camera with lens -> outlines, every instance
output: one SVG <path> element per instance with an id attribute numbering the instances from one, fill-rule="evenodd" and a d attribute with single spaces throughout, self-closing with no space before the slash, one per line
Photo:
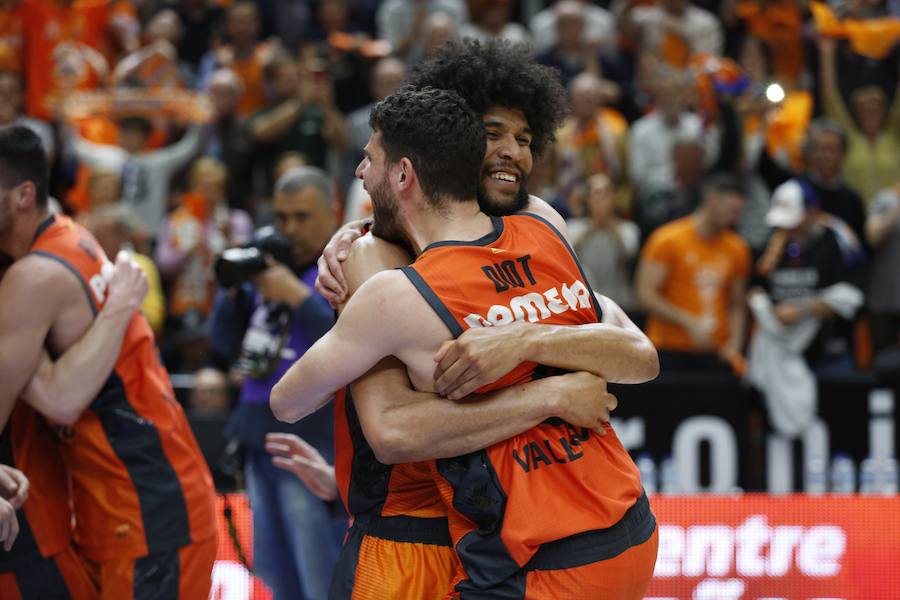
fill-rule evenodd
<path id="1" fill-rule="evenodd" d="M 268 267 L 266 256 L 270 256 L 275 260 L 288 266 L 292 263 L 291 246 L 290 242 L 274 226 L 266 226 L 256 231 L 252 240 L 243 246 L 226 250 L 220 255 L 215 264 L 215 273 L 218 284 L 223 287 L 230 288 L 250 280 Z"/>

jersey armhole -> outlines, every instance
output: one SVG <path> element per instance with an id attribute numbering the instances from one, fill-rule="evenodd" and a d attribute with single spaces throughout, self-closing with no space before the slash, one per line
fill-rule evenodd
<path id="1" fill-rule="evenodd" d="M 425 300 L 427 302 L 450 331 L 454 338 L 458 337 L 463 333 L 463 329 L 446 306 L 417 271 L 410 266 L 398 267 L 410 281 Z"/>
<path id="2" fill-rule="evenodd" d="M 50 252 L 41 250 L 33 250 L 31 254 L 47 258 L 56 262 L 61 265 L 74 275 L 79 282 L 84 292 L 93 316 L 96 317 L 98 313 L 98 308 L 91 293 L 89 286 L 80 273 L 70 262 L 59 256 Z"/>

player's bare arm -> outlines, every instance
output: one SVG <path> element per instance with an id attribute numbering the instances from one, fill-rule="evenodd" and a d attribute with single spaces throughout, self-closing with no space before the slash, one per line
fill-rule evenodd
<path id="1" fill-rule="evenodd" d="M 380 463 L 390 464 L 451 457 L 482 449 L 530 429 L 548 418 L 556 416 L 574 425 L 592 429 L 603 435 L 611 411 L 616 408 L 617 399 L 606 391 L 605 381 L 588 373 L 581 372 L 546 378 L 488 393 L 470 395 L 462 402 L 455 402 L 431 392 L 418 391 L 413 388 L 403 364 L 396 358 L 389 356 L 351 386 L 356 411 L 366 438 Z"/>
<path id="2" fill-rule="evenodd" d="M 5 426 L 15 402 L 35 372 L 40 358 L 43 344 L 65 299 L 66 294 L 46 293 L 48 289 L 58 290 L 79 283 L 60 265 L 54 265 L 49 260 L 34 256 L 26 256 L 11 266 L 0 283 L 0 379 L 3 383 L 0 387 L 0 430 Z"/>
<path id="3" fill-rule="evenodd" d="M 126 256 L 121 255 L 117 260 L 108 288 L 107 300 L 88 330 L 79 340 L 54 362 L 44 350 L 35 374 L 22 394 L 23 399 L 44 415 L 57 422 L 68 425 L 74 424 L 96 396 L 112 371 L 118 356 L 128 326 L 146 294 L 148 286 L 146 279 L 139 267 Z"/>
<path id="4" fill-rule="evenodd" d="M 378 459 L 387 464 L 453 456 L 480 449 L 524 431 L 551 416 L 558 416 L 576 425 L 605 432 L 603 425 L 616 405 L 616 398 L 606 391 L 605 382 L 585 373 L 575 373 L 547 379 L 468 398 L 465 404 L 457 404 L 433 393 L 414 389 L 402 362 L 390 356 L 351 385 L 357 412 L 365 434 Z M 397 247 L 368 234 L 352 245 L 344 266 L 350 293 L 355 292 L 365 281 L 381 271 L 407 264 L 411 258 Z M 442 326 L 437 326 L 444 338 L 450 335 Z"/>
<path id="5" fill-rule="evenodd" d="M 436 392 L 454 400 L 463 398 L 474 390 L 498 379 L 523 362 L 528 361 L 569 371 L 586 371 L 613 383 L 641 383 L 654 379 L 659 373 L 658 353 L 652 343 L 611 299 L 596 295 L 604 315 L 602 323 L 573 326 L 562 326 L 519 322 L 501 327 L 470 328 L 454 340 L 445 343 L 433 359 L 437 364 L 434 375 Z"/>
<path id="6" fill-rule="evenodd" d="M 314 344 L 285 374 L 272 390 L 270 405 L 275 416 L 282 421 L 294 422 L 323 406 L 335 392 L 360 377 L 386 356 L 397 355 L 403 357 L 406 364 L 415 363 L 414 354 L 418 352 L 424 355 L 428 337 L 421 334 L 426 322 L 431 321 L 432 335 L 435 321 L 443 327 L 437 317 L 428 314 L 429 309 L 403 274 L 398 271 L 378 273 L 361 286 L 347 304 L 334 327 Z M 435 350 L 439 342 L 433 344 Z"/>

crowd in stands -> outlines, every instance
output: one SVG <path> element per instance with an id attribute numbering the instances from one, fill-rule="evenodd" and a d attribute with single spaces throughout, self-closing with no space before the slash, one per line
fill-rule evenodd
<path id="1" fill-rule="evenodd" d="M 531 45 L 536 61 L 556 69 L 569 94 L 571 113 L 528 182 L 529 191 L 544 198 L 571 222 L 572 241 L 595 288 L 611 296 L 644 325 L 661 352 L 664 369 L 723 369 L 745 374 L 757 314 L 750 320 L 747 297 L 766 298 L 777 330 L 811 319 L 819 323 L 809 340 L 795 347 L 814 371 L 846 374 L 891 360 L 900 345 L 900 99 L 896 95 L 900 52 L 900 4 L 893 0 L 614 0 L 607 2 L 516 0 L 1 0 L 0 5 L 0 125 L 23 123 L 40 134 L 52 159 L 52 192 L 61 210 L 74 215 L 95 233 L 111 257 L 123 246 L 134 249 L 152 284 L 144 306 L 171 372 L 192 373 L 209 366 L 230 370 L 208 350 L 209 322 L 217 289 L 213 266 L 222 250 L 248 243 L 257 228 L 277 222 L 271 199 L 278 176 L 303 164 L 324 170 L 336 185 L 339 216 L 346 221 L 370 214 L 371 204 L 353 173 L 369 134 L 368 111 L 402 82 L 409 70 L 448 40 L 501 38 Z"/>

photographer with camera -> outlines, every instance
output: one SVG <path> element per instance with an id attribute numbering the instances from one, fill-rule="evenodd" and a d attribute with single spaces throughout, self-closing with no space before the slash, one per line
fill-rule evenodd
<path id="1" fill-rule="evenodd" d="M 308 442 L 333 463 L 333 415 L 331 405 L 292 426 L 278 422 L 271 413 L 268 402 L 271 389 L 291 364 L 334 324 L 333 312 L 326 301 L 312 288 L 317 275 L 316 260 L 338 224 L 333 181 L 322 171 L 313 167 L 295 167 L 283 174 L 275 184 L 273 207 L 277 226 L 260 229 L 247 247 L 225 251 L 216 264 L 216 276 L 223 289 L 217 295 L 210 323 L 210 347 L 220 364 L 241 382 L 240 398 L 226 429 L 226 435 L 241 442 L 244 452 L 244 472 L 253 513 L 255 571 L 273 591 L 275 600 L 300 598 L 315 599 L 326 597 L 340 543 L 329 506 L 308 490 L 297 476 L 276 467 L 264 446 L 267 432 L 294 433 Z"/>

